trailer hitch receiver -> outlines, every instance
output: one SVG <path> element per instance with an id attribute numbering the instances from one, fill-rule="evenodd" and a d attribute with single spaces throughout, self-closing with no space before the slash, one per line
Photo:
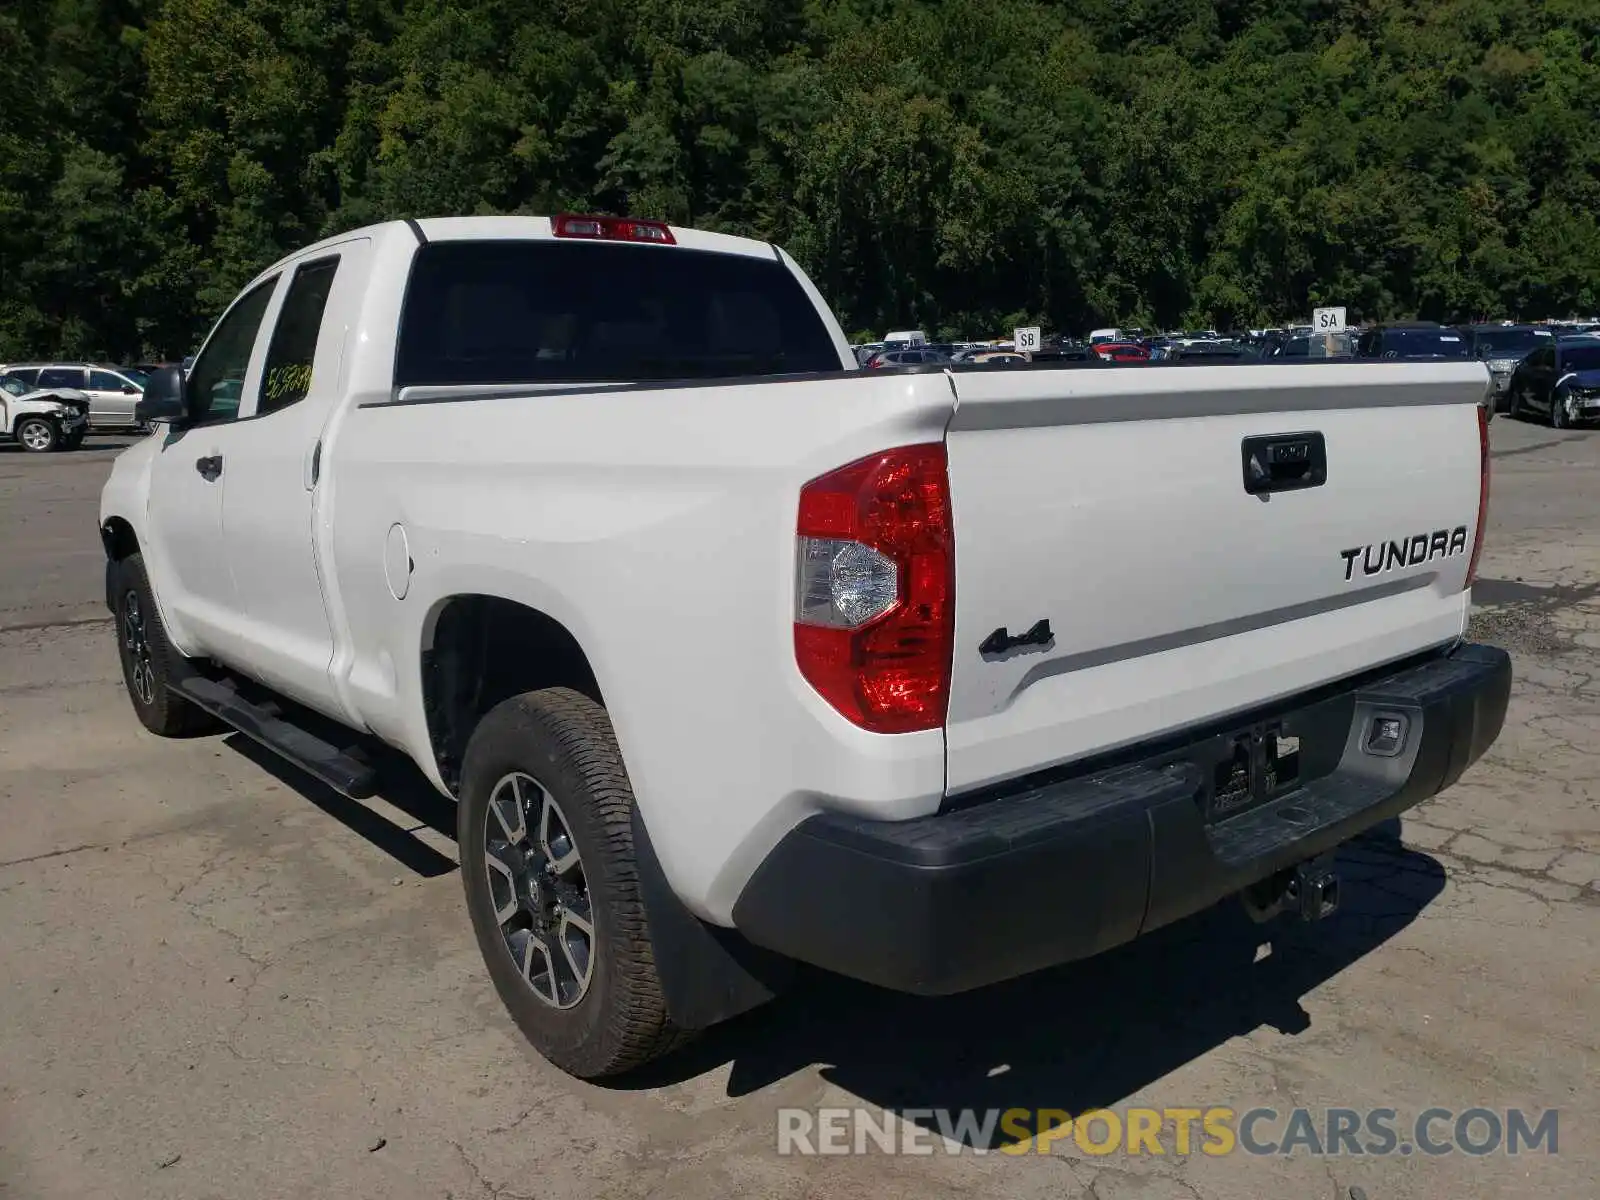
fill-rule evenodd
<path id="1" fill-rule="evenodd" d="M 1320 920 L 1332 915 L 1339 906 L 1340 882 L 1332 854 L 1301 862 L 1292 870 L 1285 892 L 1286 906 L 1297 912 L 1301 919 L 1308 922 Z"/>
<path id="2" fill-rule="evenodd" d="M 1323 919 L 1333 914 L 1339 906 L 1340 880 L 1335 865 L 1335 856 L 1330 853 L 1299 863 L 1247 888 L 1240 896 L 1252 920 L 1265 923 L 1287 911 L 1308 922 Z"/>

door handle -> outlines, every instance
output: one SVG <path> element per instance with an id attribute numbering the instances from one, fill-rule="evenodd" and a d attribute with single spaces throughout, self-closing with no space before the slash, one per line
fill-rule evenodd
<path id="1" fill-rule="evenodd" d="M 1249 494 L 1263 496 L 1273 493 L 1322 486 L 1327 480 L 1327 457 L 1324 437 L 1319 431 L 1292 434 L 1245 437 L 1241 444 L 1244 490 Z"/>
<path id="2" fill-rule="evenodd" d="M 221 454 L 198 458 L 195 463 L 197 471 L 209 482 L 215 482 L 221 475 L 223 462 Z"/>

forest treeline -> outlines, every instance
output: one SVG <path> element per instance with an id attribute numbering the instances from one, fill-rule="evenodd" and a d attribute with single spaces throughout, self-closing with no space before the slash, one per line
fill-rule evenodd
<path id="1" fill-rule="evenodd" d="M 1314 303 L 1346 304 L 1355 318 L 1593 315 L 1600 307 L 1600 0 L 486 0 L 7 0 L 0 16 L 0 332 L 0 357 L 180 355 L 190 349 L 241 282 L 282 253 L 323 235 L 394 216 L 563 211 L 630 213 L 779 241 L 808 269 L 850 332 L 917 326 L 942 334 L 979 335 L 1026 322 L 1069 332 L 1109 323 L 1229 327 L 1305 317 Z"/>

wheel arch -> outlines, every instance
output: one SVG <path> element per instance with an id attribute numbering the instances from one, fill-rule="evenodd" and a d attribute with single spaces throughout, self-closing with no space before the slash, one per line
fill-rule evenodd
<path id="1" fill-rule="evenodd" d="M 562 620 L 530 604 L 486 592 L 458 592 L 435 601 L 423 623 L 420 655 L 421 687 L 427 731 L 439 778 L 458 794 L 462 756 L 474 728 L 495 705 L 513 696 L 545 687 L 569 687 L 606 707 L 593 663 L 575 633 Z M 651 940 L 669 1014 L 681 1030 L 702 1029 L 766 1002 L 789 986 L 795 964 L 749 943 L 734 930 L 712 926 L 691 913 L 674 890 L 661 865 L 636 798 L 632 816 L 632 836 Z"/>
<path id="2" fill-rule="evenodd" d="M 129 557 L 141 551 L 139 539 L 131 523 L 121 516 L 113 515 L 103 519 L 100 525 L 100 535 L 106 558 L 105 571 L 105 597 L 108 610 L 115 613 L 117 608 L 116 593 L 120 564 Z"/>
<path id="3" fill-rule="evenodd" d="M 439 777 L 453 793 L 458 787 L 460 766 L 469 737 L 485 713 L 510 696 L 546 687 L 568 686 L 605 706 L 593 664 L 574 633 L 561 620 L 531 605 L 487 592 L 459 592 L 437 599 L 424 622 L 418 663 L 424 715 L 430 746 Z"/>
<path id="4" fill-rule="evenodd" d="M 100 527 L 100 535 L 107 559 L 113 561 L 120 561 L 141 550 L 138 536 L 132 524 L 126 518 L 113 514 L 102 521 Z"/>

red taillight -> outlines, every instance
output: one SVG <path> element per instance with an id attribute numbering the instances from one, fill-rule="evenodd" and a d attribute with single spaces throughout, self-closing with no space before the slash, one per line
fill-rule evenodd
<path id="1" fill-rule="evenodd" d="M 801 490 L 797 526 L 797 571 L 794 634 L 796 658 L 802 675 L 830 705 L 859 727 L 883 734 L 940 728 L 948 707 L 954 628 L 954 544 L 945 446 L 938 442 L 891 450 L 862 459 L 807 483 Z"/>
<path id="2" fill-rule="evenodd" d="M 668 225 L 663 222 L 620 217 L 562 214 L 552 218 L 552 230 L 557 237 L 628 241 L 675 245 L 675 239 Z"/>
<path id="3" fill-rule="evenodd" d="M 1476 579 L 1486 527 L 1490 488 L 1490 446 L 1487 408 L 1482 404 L 1477 406 L 1480 450 L 1480 494 L 1474 540 L 1466 578 L 1466 587 L 1470 588 Z"/>

